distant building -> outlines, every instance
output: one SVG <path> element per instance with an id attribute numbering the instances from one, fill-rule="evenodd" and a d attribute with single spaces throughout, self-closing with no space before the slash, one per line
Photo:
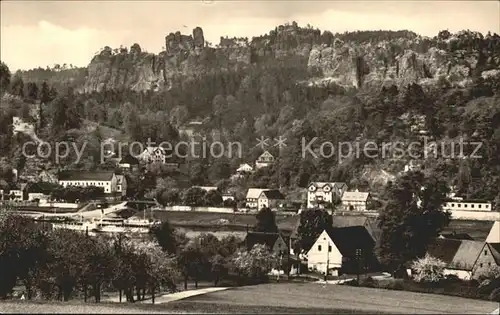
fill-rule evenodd
<path id="1" fill-rule="evenodd" d="M 347 189 L 347 185 L 342 182 L 313 182 L 309 184 L 307 196 L 307 208 L 322 207 L 322 203 L 333 203 L 333 196 L 338 196 L 339 200 Z"/>
<path id="2" fill-rule="evenodd" d="M 161 147 L 154 147 L 150 146 L 152 147 L 147 147 L 138 157 L 138 159 L 146 163 L 166 163 L 167 153 L 165 149 Z"/>
<path id="3" fill-rule="evenodd" d="M 258 200 L 258 209 L 263 209 L 261 208 L 267 207 L 273 209 L 280 207 L 280 205 L 284 202 L 285 198 L 282 193 L 278 190 L 273 189 L 273 190 L 269 189 L 271 190 L 265 190 L 260 193 Z"/>
<path id="4" fill-rule="evenodd" d="M 235 173 L 232 177 L 235 178 L 240 178 L 250 174 L 253 172 L 253 167 L 248 164 L 244 163 L 246 164 L 240 164 L 239 168 L 237 169 Z"/>
<path id="5" fill-rule="evenodd" d="M 215 186 L 193 186 L 193 188 L 199 188 L 205 191 L 205 192 L 214 191 L 212 190 L 217 190 L 219 189 Z"/>
<path id="6" fill-rule="evenodd" d="M 344 192 L 341 198 L 342 206 L 345 211 L 366 211 L 368 207 L 367 206 L 369 201 L 371 197 L 368 192 L 361 192 L 357 191 L 350 192 L 348 191 Z"/>
<path id="7" fill-rule="evenodd" d="M 351 226 L 353 227 L 335 228 L 328 228 L 321 233 L 307 253 L 307 264 L 309 270 L 318 272 L 325 274 L 328 269 L 328 275 L 339 275 L 343 273 L 355 274 L 357 272 L 366 272 L 374 270 L 378 267 L 378 262 L 374 254 L 375 242 L 366 229 L 360 226 Z"/>
<path id="8" fill-rule="evenodd" d="M 8 200 L 21 201 L 25 199 L 24 196 L 24 191 L 27 184 L 25 183 L 10 183 L 6 189 L 0 190 L 1 195 L 3 200 Z"/>
<path id="9" fill-rule="evenodd" d="M 466 200 L 457 199 L 451 200 L 446 202 L 443 206 L 443 210 L 456 211 L 492 211 L 492 203 L 484 201 L 476 200 Z"/>
<path id="10" fill-rule="evenodd" d="M 56 184 L 58 183 L 58 179 L 56 175 L 46 170 L 44 170 L 40 172 L 38 176 L 38 181 L 41 182 Z"/>
<path id="11" fill-rule="evenodd" d="M 118 163 L 119 168 L 123 169 L 124 170 L 131 170 L 138 167 L 139 165 L 139 160 L 131 155 L 127 155 L 123 157 Z"/>
<path id="12" fill-rule="evenodd" d="M 127 188 L 126 177 L 123 175 L 115 175 L 116 177 L 116 191 L 123 194 L 121 195 L 124 195 L 126 192 Z"/>
<path id="13" fill-rule="evenodd" d="M 274 163 L 275 161 L 275 157 L 268 151 L 266 151 L 260 155 L 257 159 L 255 163 L 257 169 L 268 167 Z"/>
<path id="14" fill-rule="evenodd" d="M 26 186 L 25 193 L 27 196 L 28 201 L 43 200 L 49 200 L 52 192 L 57 186 L 57 184 L 46 182 L 38 182 L 34 183 L 30 183 Z"/>
<path id="15" fill-rule="evenodd" d="M 258 200 L 262 191 L 268 190 L 267 189 L 257 188 L 249 188 L 247 192 L 246 199 L 246 207 L 251 208 L 258 208 Z"/>
<path id="16" fill-rule="evenodd" d="M 288 254 L 288 247 L 285 240 L 280 233 L 251 232 L 248 232 L 243 242 L 243 244 L 247 250 L 251 250 L 254 246 L 258 244 L 265 245 L 268 249 L 270 251 L 278 256 L 280 255 L 284 255 Z"/>
<path id="17" fill-rule="evenodd" d="M 410 160 L 408 164 L 405 165 L 404 172 L 408 172 L 421 170 L 423 167 L 423 161 L 419 160 Z"/>
<path id="18" fill-rule="evenodd" d="M 92 186 L 99 187 L 103 188 L 105 194 L 109 194 L 117 192 L 117 178 L 114 172 L 96 172 L 74 171 L 68 171 L 59 173 L 58 184 L 64 187 L 73 186 L 81 187 Z"/>
<path id="19" fill-rule="evenodd" d="M 234 202 L 235 198 L 234 195 L 231 193 L 226 193 L 222 194 L 222 196 L 223 202 L 229 200 L 233 200 Z"/>

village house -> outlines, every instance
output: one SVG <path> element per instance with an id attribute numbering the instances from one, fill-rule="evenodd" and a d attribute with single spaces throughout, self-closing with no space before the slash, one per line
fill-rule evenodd
<path id="1" fill-rule="evenodd" d="M 244 163 L 246 164 L 240 164 L 240 165 L 236 171 L 232 176 L 233 179 L 241 178 L 246 176 L 252 173 L 253 171 L 253 167 L 248 164 Z"/>
<path id="2" fill-rule="evenodd" d="M 234 202 L 235 198 L 234 194 L 230 193 L 224 193 L 223 195 L 222 193 L 222 199 L 224 203 L 224 201 L 233 200 Z"/>
<path id="3" fill-rule="evenodd" d="M 112 172 L 96 172 L 74 171 L 67 171 L 59 173 L 58 184 L 64 187 L 73 186 L 81 187 L 92 186 L 103 188 L 105 194 L 111 194 L 117 192 L 117 179 L 116 175 Z"/>
<path id="4" fill-rule="evenodd" d="M 161 147 L 156 147 L 148 146 L 137 158 L 145 163 L 166 163 L 167 153 L 165 149 Z"/>
<path id="5" fill-rule="evenodd" d="M 460 198 L 455 198 L 446 202 L 443 206 L 443 210 L 454 211 L 492 211 L 492 204 L 493 203 L 479 200 L 463 200 Z"/>
<path id="6" fill-rule="evenodd" d="M 347 184 L 340 182 L 313 182 L 309 184 L 307 196 L 307 208 L 322 207 L 326 203 L 333 203 L 335 195 L 339 200 L 344 193 L 347 189 Z"/>
<path id="7" fill-rule="evenodd" d="M 139 160 L 131 155 L 127 155 L 123 157 L 118 163 L 119 168 L 123 170 L 127 170 L 129 171 L 138 168 L 139 164 Z"/>
<path id="8" fill-rule="evenodd" d="M 193 186 L 193 188 L 198 188 L 204 190 L 205 192 L 214 191 L 218 190 L 219 189 L 215 186 Z"/>
<path id="9" fill-rule="evenodd" d="M 265 207 L 273 209 L 276 209 L 280 207 L 284 201 L 285 198 L 282 193 L 278 190 L 272 189 L 274 190 L 265 190 L 260 193 L 258 200 L 258 209 L 261 209 Z"/>
<path id="10" fill-rule="evenodd" d="M 342 228 L 328 228 L 323 231 L 312 246 L 307 253 L 307 265 L 309 270 L 318 272 L 324 274 L 328 271 L 328 275 L 336 276 L 346 273 L 350 274 L 359 272 L 363 273 L 377 269 L 379 265 L 375 257 L 374 252 L 375 242 L 366 229 L 360 226 L 353 226 Z"/>
<path id="11" fill-rule="evenodd" d="M 371 198 L 370 193 L 366 192 L 360 192 L 358 190 L 350 192 L 348 191 L 344 192 L 341 198 L 342 208 L 346 211 L 366 211 L 368 208 L 368 204 Z"/>
<path id="12" fill-rule="evenodd" d="M 257 244 L 265 245 L 271 252 L 278 256 L 283 255 L 288 255 L 288 247 L 284 238 L 280 233 L 276 233 L 256 232 L 250 231 L 252 232 L 247 232 L 246 236 L 243 242 L 243 244 L 247 250 L 250 250 Z"/>
<path id="13" fill-rule="evenodd" d="M 30 201 L 45 201 L 50 199 L 51 192 L 53 191 L 57 184 L 55 184 L 47 182 L 37 182 L 35 183 L 29 183 L 26 187 L 25 191 L 25 195 L 27 195 L 27 200 Z"/>
<path id="14" fill-rule="evenodd" d="M 377 225 L 374 221 L 368 217 L 364 216 L 346 216 L 332 215 L 332 228 L 340 228 L 357 226 L 364 227 L 376 243 L 380 236 L 380 230 Z M 292 241 L 298 239 L 298 231 L 300 224 L 300 218 L 297 220 L 295 225 L 290 236 Z M 294 254 L 293 248 L 291 248 L 291 253 Z"/>
<path id="15" fill-rule="evenodd" d="M 268 189 L 258 188 L 249 188 L 247 192 L 245 203 L 246 207 L 251 208 L 258 208 L 258 200 L 262 191 L 264 191 Z"/>
<path id="16" fill-rule="evenodd" d="M 46 170 L 42 170 L 38 175 L 38 177 L 37 181 L 40 182 L 50 183 L 54 184 L 58 184 L 58 180 L 57 175 L 53 173 Z"/>
<path id="17" fill-rule="evenodd" d="M 403 173 L 414 171 L 421 170 L 423 166 L 423 161 L 419 160 L 411 160 L 405 165 Z"/>
<path id="18" fill-rule="evenodd" d="M 275 159 L 275 158 L 269 151 L 265 151 L 259 156 L 255 162 L 255 165 L 257 169 L 268 167 L 274 163 Z"/>
<path id="19" fill-rule="evenodd" d="M 121 195 L 126 195 L 127 187 L 126 177 L 123 175 L 115 175 L 116 177 L 116 192 L 123 194 Z"/>
<path id="20" fill-rule="evenodd" d="M 475 279 L 479 278 L 483 274 L 487 274 L 492 268 L 496 267 L 500 267 L 500 243 L 484 243 L 484 245 L 476 262 L 475 263 L 473 271 L 473 278 Z"/>
<path id="21" fill-rule="evenodd" d="M 500 243 L 500 221 L 495 221 L 492 227 L 491 228 L 486 240 L 487 243 Z"/>
<path id="22" fill-rule="evenodd" d="M 1 193 L 2 200 L 7 200 L 20 201 L 24 200 L 24 190 L 27 184 L 25 183 L 10 183 L 6 189 L 0 190 L 0 195 Z"/>
<path id="23" fill-rule="evenodd" d="M 243 175 L 252 173 L 253 171 L 253 167 L 250 165 L 246 163 L 244 164 L 240 164 L 240 165 L 236 171 L 236 173 Z"/>
<path id="24" fill-rule="evenodd" d="M 485 264 L 493 262 L 491 253 L 489 260 L 483 257 L 479 263 L 478 260 L 485 247 L 483 242 L 466 240 L 461 240 L 442 238 L 437 238 L 429 245 L 427 253 L 431 256 L 442 260 L 446 265 L 444 272 L 445 275 L 454 275 L 463 280 L 468 280 L 477 278 L 477 272 L 484 271 Z"/>

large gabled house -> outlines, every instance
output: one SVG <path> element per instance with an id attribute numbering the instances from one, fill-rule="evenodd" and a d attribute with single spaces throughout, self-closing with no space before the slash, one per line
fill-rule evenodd
<path id="1" fill-rule="evenodd" d="M 269 251 L 273 253 L 277 256 L 284 255 L 288 255 L 288 247 L 285 240 L 281 234 L 279 233 L 255 232 L 251 231 L 247 233 L 242 245 L 248 250 L 250 250 L 257 244 L 265 245 Z"/>
<path id="2" fill-rule="evenodd" d="M 255 165 L 257 169 L 258 169 L 271 166 L 275 161 L 275 157 L 268 151 L 265 151 L 259 156 L 255 162 Z"/>
<path id="3" fill-rule="evenodd" d="M 374 254 L 375 242 L 371 236 L 365 228 L 361 226 L 353 226 L 341 228 L 330 228 L 326 229 L 321 233 L 307 253 L 307 264 L 309 270 L 318 272 L 325 274 L 328 269 L 328 275 L 339 275 L 345 273 L 349 273 L 366 272 L 378 269 L 379 264 Z"/>
<path id="4" fill-rule="evenodd" d="M 475 279 L 486 267 L 487 263 L 495 263 L 493 255 L 486 253 L 484 258 L 480 255 L 485 253 L 485 250 L 489 252 L 489 247 L 485 247 L 486 243 L 477 241 L 440 238 L 436 238 L 428 247 L 427 254 L 443 261 L 446 265 L 444 271 L 445 275 L 454 275 L 465 280 Z"/>
<path id="5" fill-rule="evenodd" d="M 70 186 L 83 187 L 91 186 L 103 188 L 104 194 L 111 194 L 117 192 L 117 178 L 114 172 L 97 172 L 75 171 L 65 171 L 59 173 L 58 178 L 58 182 L 60 186 L 66 187 Z"/>
<path id="6" fill-rule="evenodd" d="M 266 207 L 268 208 L 275 209 L 279 208 L 282 204 L 284 202 L 285 198 L 282 193 L 278 190 L 274 189 L 268 189 L 270 190 L 265 190 L 260 193 L 258 200 L 258 209 L 261 209 Z"/>
<path id="7" fill-rule="evenodd" d="M 342 208 L 346 211 L 366 211 L 368 208 L 368 204 L 371 198 L 370 193 L 366 192 L 361 192 L 357 191 L 345 191 L 341 198 Z"/>
<path id="8" fill-rule="evenodd" d="M 335 195 L 339 200 L 347 189 L 347 184 L 340 182 L 313 182 L 308 185 L 307 202 L 307 208 L 312 208 L 317 207 L 321 208 L 325 203 L 332 203 Z"/>
<path id="9" fill-rule="evenodd" d="M 263 191 L 267 190 L 268 189 L 260 188 L 249 188 L 247 192 L 245 203 L 246 207 L 251 208 L 258 208 L 258 200 L 260 196 Z"/>
<path id="10" fill-rule="evenodd" d="M 139 160 L 144 162 L 147 163 L 165 163 L 168 155 L 167 151 L 163 148 L 159 146 L 155 147 L 151 146 L 148 146 L 138 157 Z"/>

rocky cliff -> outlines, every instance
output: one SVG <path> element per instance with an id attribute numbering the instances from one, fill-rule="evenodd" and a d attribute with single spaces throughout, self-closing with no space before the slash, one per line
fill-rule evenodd
<path id="1" fill-rule="evenodd" d="M 295 22 L 290 25 L 281 25 L 265 35 L 255 37 L 250 41 L 246 38 L 233 38 L 221 37 L 219 44 L 214 47 L 207 45 L 201 28 L 196 26 L 191 35 L 185 35 L 178 32 L 168 34 L 165 38 L 165 50 L 158 55 L 143 52 L 137 43 L 130 48 L 111 49 L 107 47 L 92 59 L 88 67 L 88 74 L 82 89 L 85 92 L 107 89 L 128 88 L 135 90 L 156 90 L 169 87 L 176 78 L 187 77 L 210 71 L 223 71 L 256 63 L 269 58 L 278 59 L 294 56 L 308 68 L 317 70 L 321 75 L 308 81 L 309 84 L 334 82 L 339 85 L 361 87 L 387 85 L 391 84 L 406 85 L 411 83 L 428 84 L 443 78 L 454 84 L 462 85 L 470 83 L 473 73 L 487 71 L 488 76 L 498 76 L 498 72 L 493 71 L 500 66 L 500 58 L 489 52 L 489 59 L 485 60 L 484 48 L 476 45 L 484 39 L 480 33 L 464 32 L 432 39 L 419 36 L 410 32 L 387 39 L 378 38 L 361 41 L 347 38 L 341 34 L 336 36 L 327 31 L 322 33 L 311 27 L 301 28 Z"/>
<path id="2" fill-rule="evenodd" d="M 474 43 L 482 41 L 482 35 L 474 32 L 460 32 L 447 38 L 434 40 L 420 36 L 375 42 L 360 43 L 346 42 L 336 38 L 330 46 L 324 44 L 313 47 L 309 55 L 308 66 L 320 69 L 324 77 L 319 81 L 326 82 L 333 81 L 339 84 L 358 87 L 374 85 L 406 85 L 412 83 L 431 84 L 440 79 L 445 79 L 452 84 L 463 85 L 470 83 L 473 75 L 477 71 L 484 76 L 499 75 L 495 69 L 500 66 L 500 57 L 486 47 L 479 46 L 475 47 Z M 492 40 L 497 42 L 496 47 L 498 47 L 498 38 Z M 483 58 L 490 55 L 489 61 Z"/>

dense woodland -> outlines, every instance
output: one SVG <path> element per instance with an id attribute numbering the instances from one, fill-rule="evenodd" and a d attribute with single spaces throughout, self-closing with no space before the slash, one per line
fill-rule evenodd
<path id="1" fill-rule="evenodd" d="M 352 189 L 369 190 L 381 196 L 384 185 L 363 174 L 368 170 L 379 174 L 384 171 L 395 176 L 410 159 L 404 157 L 399 160 L 367 157 L 349 158 L 340 162 L 336 152 L 329 158 L 301 158 L 301 139 L 333 142 L 352 141 L 368 142 L 418 141 L 407 120 L 402 118 L 404 114 L 425 116 L 425 124 L 431 140 L 448 143 L 463 138 L 467 141 L 483 142 L 480 159 L 461 159 L 429 158 L 424 162 L 425 172 L 438 174 L 464 197 L 500 201 L 500 110 L 499 80 L 480 77 L 483 71 L 497 68 L 500 38 L 497 34 L 484 36 L 462 31 L 455 41 L 446 41 L 452 35 L 444 30 L 434 38 L 422 40 L 411 32 L 359 32 L 340 34 L 305 29 L 294 36 L 279 36 L 277 30 L 253 40 L 254 45 L 266 38 L 282 49 L 289 49 L 305 41 L 329 44 L 337 38 L 355 44 L 392 41 L 396 53 L 398 40 L 414 42 L 413 49 L 425 51 L 432 47 L 439 47 L 451 54 L 474 54 L 479 60 L 470 75 L 473 83 L 465 86 L 453 85 L 442 77 L 430 86 L 412 85 L 357 89 L 335 85 L 323 86 L 310 86 L 298 83 L 318 75 L 317 71 L 309 69 L 303 58 L 292 54 L 280 60 L 265 58 L 245 67 L 229 71 L 213 71 L 176 81 L 170 90 L 160 91 L 136 92 L 129 90 L 107 90 L 85 94 L 74 93 L 80 82 L 61 79 L 66 84 L 49 83 L 23 82 L 23 77 L 36 78 L 38 72 L 54 77 L 72 69 L 41 69 L 11 74 L 6 64 L 2 64 L 2 89 L 19 98 L 2 102 L 0 144 L 3 159 L 2 169 L 13 167 L 22 169 L 26 163 L 18 153 L 26 135 L 13 136 L 9 123 L 13 115 L 29 118 L 29 108 L 36 107 L 40 115 L 40 124 L 36 135 L 48 142 L 70 140 L 79 143 L 88 142 L 84 158 L 78 166 L 70 154 L 62 167 L 92 169 L 110 167 L 99 162 L 99 142 L 110 136 L 110 129 L 123 141 L 168 141 L 172 143 L 182 140 L 179 129 L 191 120 L 203 121 L 203 131 L 210 140 L 241 141 L 244 151 L 243 158 L 185 159 L 186 171 L 179 173 L 156 166 L 149 167 L 152 186 L 168 187 L 211 184 L 225 187 L 272 187 L 293 190 L 307 185 L 312 180 L 346 181 Z M 273 147 L 269 150 L 280 159 L 272 167 L 260 170 L 241 182 L 232 184 L 227 180 L 241 162 L 252 162 L 263 151 L 255 146 L 258 136 L 287 138 L 287 146 L 280 151 Z M 94 122 L 99 126 L 91 132 L 87 130 Z M 45 162 L 49 168 L 52 161 Z"/>

